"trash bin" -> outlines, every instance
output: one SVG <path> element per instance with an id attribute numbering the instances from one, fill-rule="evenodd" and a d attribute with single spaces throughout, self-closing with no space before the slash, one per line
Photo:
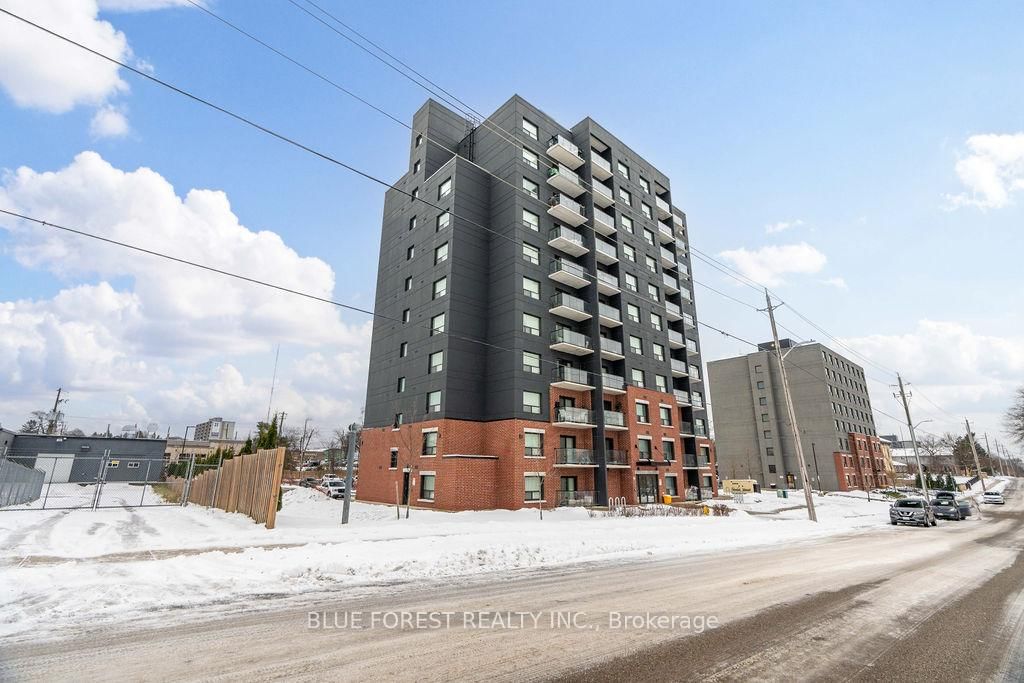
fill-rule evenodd
<path id="1" fill-rule="evenodd" d="M 665 494 L 664 496 L 663 494 L 663 503 L 666 505 L 671 505 L 672 503 L 672 496 L 670 495 Z"/>
<path id="2" fill-rule="evenodd" d="M 777 497 L 782 498 L 788 498 L 788 490 L 783 489 L 777 491 Z"/>

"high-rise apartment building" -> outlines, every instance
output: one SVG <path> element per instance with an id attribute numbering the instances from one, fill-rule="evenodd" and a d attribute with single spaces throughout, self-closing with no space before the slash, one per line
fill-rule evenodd
<path id="1" fill-rule="evenodd" d="M 359 499 L 386 502 L 398 500 L 448 510 L 605 503 L 610 497 L 643 502 L 710 495 L 715 485 L 709 448 L 699 448 L 698 439 L 707 436 L 699 342 L 690 277 L 685 214 L 672 206 L 669 178 L 589 117 L 568 129 L 516 95 L 483 122 L 469 121 L 431 99 L 414 115 L 407 173 L 386 193 L 360 469 Z"/>
<path id="2" fill-rule="evenodd" d="M 862 367 L 818 343 L 798 345 L 787 338 L 779 342 L 783 350 L 794 407 L 809 477 L 816 489 L 835 490 L 867 489 L 890 485 L 890 476 L 875 427 L 865 376 Z M 796 452 L 774 342 L 760 344 L 756 352 L 743 356 L 714 361 L 708 363 L 708 378 L 715 397 L 715 444 L 720 476 L 724 479 L 749 478 L 758 480 L 765 488 L 794 488 L 800 485 Z"/>
<path id="3" fill-rule="evenodd" d="M 226 421 L 219 417 L 212 417 L 203 423 L 196 425 L 194 438 L 198 441 L 230 441 L 235 439 L 235 422 L 231 421 Z"/>

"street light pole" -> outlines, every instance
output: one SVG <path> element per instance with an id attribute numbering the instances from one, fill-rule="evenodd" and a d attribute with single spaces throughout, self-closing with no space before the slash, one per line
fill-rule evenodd
<path id="1" fill-rule="evenodd" d="M 349 520 L 350 503 L 352 498 L 354 464 L 356 445 L 358 438 L 360 425 L 353 423 L 349 426 L 348 437 L 346 471 L 346 480 L 345 495 L 343 503 L 342 522 L 343 525 L 347 524 Z"/>
<path id="2" fill-rule="evenodd" d="M 930 501 L 926 478 L 921 462 L 915 432 L 915 428 L 912 422 L 902 377 L 897 373 L 899 387 L 900 397 L 902 401 L 912 442 L 918 473 L 927 506 Z"/>

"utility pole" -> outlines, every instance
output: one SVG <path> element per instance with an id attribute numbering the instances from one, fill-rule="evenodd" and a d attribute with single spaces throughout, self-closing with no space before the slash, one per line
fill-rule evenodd
<path id="1" fill-rule="evenodd" d="M 918 446 L 913 423 L 910 414 L 908 401 L 902 377 L 897 373 L 899 388 L 899 394 L 904 408 L 917 466 L 919 478 L 926 503 L 927 505 L 930 500 L 926 476 L 921 463 Z"/>
<path id="2" fill-rule="evenodd" d="M 280 350 L 280 344 L 278 344 L 276 350 L 274 368 L 272 377 L 272 381 L 268 403 L 268 408 L 265 422 L 269 424 L 274 392 L 276 381 L 276 375 L 278 367 L 278 363 Z"/>
<path id="3" fill-rule="evenodd" d="M 804 456 L 796 415 L 792 400 L 784 359 L 779 340 L 774 314 L 775 307 L 772 302 L 768 291 L 765 287 L 767 310 L 770 320 L 776 353 L 779 363 L 785 398 L 796 451 L 798 466 L 804 490 L 809 519 L 816 522 L 817 518 L 813 500 L 813 494 Z"/>
<path id="4" fill-rule="evenodd" d="M 68 399 L 61 399 L 62 387 L 60 387 L 57 392 L 54 404 L 47 427 L 47 434 L 51 435 L 55 432 L 59 418 L 60 413 L 58 412 L 59 406 L 62 402 Z"/>
<path id="5" fill-rule="evenodd" d="M 348 524 L 349 519 L 350 503 L 352 498 L 354 465 L 356 447 L 356 443 L 359 437 L 359 433 L 360 425 L 356 423 L 349 425 L 347 450 L 346 473 L 345 484 L 346 482 L 345 495 L 343 503 L 342 525 Z"/>
<path id="6" fill-rule="evenodd" d="M 978 456 L 975 443 L 968 419 L 965 417 L 965 423 L 968 437 L 972 452 L 977 474 L 982 485 L 983 492 L 987 491 L 986 490 L 983 474 L 980 467 Z"/>
<path id="7" fill-rule="evenodd" d="M 304 462 L 304 458 L 306 447 L 306 436 L 309 422 L 309 418 L 307 417 L 304 422 L 302 437 L 300 443 L 300 463 Z"/>

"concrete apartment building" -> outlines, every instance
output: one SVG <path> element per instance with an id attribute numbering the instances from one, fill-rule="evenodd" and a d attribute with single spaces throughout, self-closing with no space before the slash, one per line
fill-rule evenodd
<path id="1" fill-rule="evenodd" d="M 361 452 L 360 499 L 454 510 L 601 503 L 619 495 L 632 503 L 713 495 L 713 449 L 698 447 L 698 438 L 707 435 L 699 341 L 689 272 L 686 215 L 672 206 L 670 179 L 589 117 L 568 129 L 516 95 L 483 122 L 469 121 L 431 99 L 414 115 L 407 172 L 394 186 L 431 204 L 391 189 L 385 197 L 374 325 Z"/>
<path id="2" fill-rule="evenodd" d="M 786 365 L 809 476 L 816 489 L 845 490 L 881 487 L 891 483 L 875 426 L 864 373 L 860 366 L 818 343 L 797 345 L 787 338 L 779 342 L 786 356 Z M 774 342 L 759 345 L 759 350 L 748 355 L 709 362 L 708 379 L 715 398 L 715 435 L 716 455 L 721 478 L 754 478 L 765 488 L 794 488 L 800 485 L 796 453 Z"/>
<path id="3" fill-rule="evenodd" d="M 235 441 L 235 422 L 231 421 L 226 421 L 219 417 L 211 417 L 206 422 L 196 425 L 194 437 L 196 441 Z"/>

